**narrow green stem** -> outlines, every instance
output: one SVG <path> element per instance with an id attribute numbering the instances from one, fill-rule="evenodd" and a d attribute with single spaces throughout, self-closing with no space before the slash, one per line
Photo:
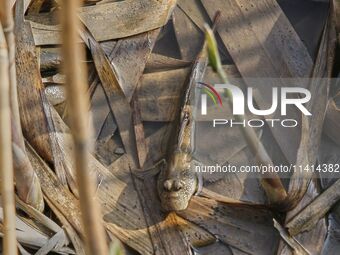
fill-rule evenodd
<path id="1" fill-rule="evenodd" d="M 262 165 L 274 165 L 271 159 L 259 138 L 256 133 L 254 129 L 246 125 L 246 118 L 244 115 L 234 115 L 235 119 L 240 122 L 244 122 L 245 125 L 240 127 L 243 134 L 245 140 L 253 154 L 256 158 L 257 162 Z M 280 177 L 276 174 L 268 174 L 262 178 L 261 182 L 262 186 L 265 191 L 270 202 L 274 204 L 279 204 L 284 201 L 287 195 L 286 191 L 282 184 Z M 208 47 L 208 51 L 210 63 L 219 76 L 223 83 L 230 84 L 228 77 L 222 66 L 217 47 L 217 44 L 214 35 L 212 31 L 209 27 L 206 27 L 206 40 Z M 229 100 L 229 104 L 232 109 L 233 106 L 233 97 L 231 92 L 228 88 L 224 91 L 226 96 Z"/>

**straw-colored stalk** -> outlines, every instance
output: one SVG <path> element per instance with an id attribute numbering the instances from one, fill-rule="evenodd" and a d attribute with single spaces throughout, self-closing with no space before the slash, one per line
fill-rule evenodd
<path id="1" fill-rule="evenodd" d="M 10 5 L 10 1 L 6 0 L 0 0 L 0 18 L 8 47 L 9 67 L 10 71 L 9 73 L 10 91 L 11 101 L 10 101 L 12 113 L 12 117 L 15 122 L 17 127 L 21 129 L 19 111 L 17 95 L 16 77 L 15 60 L 15 45 L 14 28 L 14 24 L 13 17 Z"/>
<path id="2" fill-rule="evenodd" d="M 279 176 L 276 174 L 267 174 L 262 178 L 261 183 L 262 187 L 266 193 L 267 196 L 270 203 L 274 205 L 279 205 L 286 199 L 287 195 L 286 191 L 281 181 Z M 257 160 L 258 164 L 265 165 L 273 165 L 272 161 L 262 143 L 253 128 L 247 126 L 241 128 L 244 137 L 250 149 Z M 225 84 L 229 84 L 228 78 L 223 68 L 218 51 L 217 44 L 212 30 L 206 25 L 206 40 L 208 47 L 208 51 L 209 61 L 212 66 L 213 70 L 218 74 L 221 79 Z M 232 107 L 232 102 L 233 98 L 231 92 L 227 89 L 224 91 L 229 99 L 230 106 Z M 234 115 L 235 119 L 240 122 L 245 122 L 245 117 L 241 115 Z"/>
<path id="3" fill-rule="evenodd" d="M 90 147 L 90 135 L 88 110 L 89 108 L 89 97 L 87 90 L 85 75 L 85 67 L 82 61 L 84 54 L 84 50 L 78 42 L 79 40 L 78 34 L 81 25 L 77 14 L 77 10 L 81 1 L 77 0 L 62 0 L 62 6 L 61 17 L 63 44 L 62 48 L 63 52 L 64 67 L 64 72 L 66 76 L 66 85 L 67 99 L 70 118 L 70 126 L 74 142 L 74 148 L 75 164 L 79 194 L 80 204 L 84 228 L 88 254 L 108 255 L 108 251 L 99 204 L 95 198 L 95 189 L 94 180 L 90 177 L 89 160 L 88 155 Z"/>
<path id="4" fill-rule="evenodd" d="M 25 148 L 24 140 L 21 127 L 18 102 L 17 93 L 17 85 L 15 61 L 15 49 L 14 24 L 13 17 L 10 5 L 10 1 L 6 0 L 0 0 L 0 18 L 8 47 L 8 52 L 10 95 L 11 118 L 12 128 L 12 134 L 14 162 L 14 171 L 16 182 L 16 186 L 18 195 L 22 200 L 40 211 L 42 211 L 44 207 L 43 197 L 39 181 L 28 159 Z"/>
<path id="5" fill-rule="evenodd" d="M 9 71 L 7 46 L 4 34 L 0 24 L 0 78 L 1 76 L 0 85 L 0 164 L 1 186 L 2 208 L 3 208 L 4 220 L 3 224 L 4 228 L 3 247 L 3 254 L 10 255 L 17 255 L 15 225 L 15 205 L 14 194 L 13 171 L 11 143 L 11 128 L 10 113 L 9 86 Z"/>

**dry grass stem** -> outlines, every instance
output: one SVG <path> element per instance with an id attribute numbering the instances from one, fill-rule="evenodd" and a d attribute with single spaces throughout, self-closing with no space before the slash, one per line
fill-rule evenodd
<path id="1" fill-rule="evenodd" d="M 78 18 L 77 11 L 81 1 L 75 0 L 64 0 L 62 3 L 63 10 L 61 20 L 63 31 L 63 45 L 64 69 L 66 76 L 66 89 L 68 97 L 68 103 L 69 107 L 71 131 L 73 135 L 74 145 L 74 151 L 75 163 L 79 193 L 80 204 L 84 228 L 88 254 L 93 254 L 104 255 L 108 254 L 108 250 L 106 242 L 100 209 L 98 202 L 94 199 L 95 189 L 94 183 L 89 174 L 89 145 L 90 135 L 88 118 L 88 107 L 89 103 L 85 75 L 85 70 L 80 63 L 84 52 L 78 43 L 78 33 L 80 26 L 80 22 Z"/>
<path id="2" fill-rule="evenodd" d="M 25 202 L 31 205 L 41 211 L 44 209 L 44 203 L 40 184 L 36 175 L 27 157 L 20 120 L 18 100 L 17 95 L 17 85 L 15 59 L 15 45 L 14 26 L 13 15 L 11 9 L 10 2 L 6 0 L 0 0 L 0 19 L 3 26 L 5 37 L 8 47 L 8 52 L 10 95 L 11 121 L 12 129 L 12 139 L 13 143 L 12 145 L 14 165 L 14 173 L 16 182 L 16 186 L 19 197 Z"/>
<path id="3" fill-rule="evenodd" d="M 7 46 L 1 24 L 0 27 L 0 75 L 1 79 L 0 86 L 0 164 L 1 186 L 2 205 L 4 217 L 3 228 L 4 226 L 3 249 L 3 253 L 7 255 L 17 255 L 17 246 L 15 228 L 15 208 L 13 174 L 12 154 L 11 147 L 11 130 L 10 111 L 9 88 L 9 70 Z"/>

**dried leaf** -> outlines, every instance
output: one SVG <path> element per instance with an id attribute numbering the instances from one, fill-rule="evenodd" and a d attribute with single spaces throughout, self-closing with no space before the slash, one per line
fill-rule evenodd
<path id="1" fill-rule="evenodd" d="M 123 92 L 118 80 L 117 79 L 116 74 L 113 68 L 101 47 L 87 30 L 83 30 L 81 33 L 83 40 L 87 45 L 91 52 L 97 71 L 98 75 L 100 79 L 104 90 L 108 98 L 110 105 L 110 109 L 113 113 L 116 121 L 125 150 L 129 156 L 131 161 L 131 167 L 134 169 L 139 166 L 137 155 L 136 147 L 134 130 L 132 120 L 132 112 L 128 101 Z"/>
<path id="2" fill-rule="evenodd" d="M 207 230 L 214 235 L 222 242 L 238 249 L 248 254 L 271 254 L 278 242 L 278 236 L 271 222 L 272 216 L 268 211 L 251 208 L 250 206 L 230 206 L 219 203 L 210 199 L 195 197 L 191 200 L 189 207 L 185 210 L 177 213 L 182 217 L 190 221 Z"/>
<path id="3" fill-rule="evenodd" d="M 17 26 L 21 23 L 20 32 L 18 27 L 16 35 L 17 43 L 16 59 L 18 88 L 18 98 L 21 116 L 21 123 L 25 137 L 39 153 L 43 158 L 55 164 L 55 169 L 62 183 L 66 184 L 66 176 L 62 163 L 58 157 L 58 149 L 54 137 L 49 135 L 49 131 L 53 130 L 53 125 L 49 113 L 46 108 L 48 103 L 43 90 L 43 86 L 39 70 L 30 26 L 28 22 L 20 23 L 21 16 L 17 16 Z"/>
<path id="4" fill-rule="evenodd" d="M 265 84 L 251 84 L 249 77 L 255 78 L 272 77 L 270 78 L 287 77 L 308 77 L 311 71 L 313 63 L 306 48 L 303 44 L 279 6 L 276 1 L 270 0 L 262 0 L 255 3 L 247 1 L 215 1 L 213 5 L 209 1 L 203 0 L 202 2 L 210 17 L 212 18 L 217 10 L 221 10 L 221 19 L 224 25 L 217 28 L 218 33 L 221 37 L 232 58 L 237 68 L 248 86 L 252 86 L 259 89 L 259 93 L 255 98 L 257 105 L 262 109 L 268 109 L 271 102 L 271 92 Z M 300 130 L 296 129 L 288 129 L 274 126 L 271 130 L 281 149 L 289 162 L 295 163 L 296 159 L 296 153 L 300 139 Z M 288 113 L 287 117 L 298 120 L 300 119 L 300 115 L 297 111 L 293 110 Z M 256 11 L 264 14 L 254 23 L 251 13 Z M 279 119 L 283 117 L 276 115 L 269 118 Z M 278 88 L 284 84 L 277 84 Z M 289 41 L 289 46 L 284 42 Z M 286 40 L 280 40 L 283 36 Z"/>
<path id="5" fill-rule="evenodd" d="M 145 71 L 147 73 L 170 70 L 183 68 L 185 67 L 189 67 L 191 64 L 191 62 L 181 60 L 169 57 L 154 53 L 152 53 L 146 64 Z"/>
<path id="6" fill-rule="evenodd" d="M 176 1 L 172 0 L 163 0 L 159 1 L 149 0 L 138 1 L 132 0 L 125 0 L 127 1 L 122 1 L 85 7 L 81 7 L 79 14 L 81 20 L 93 35 L 96 41 L 102 41 L 116 39 L 130 36 L 156 29 L 165 25 L 173 10 Z M 38 23 L 31 21 L 31 22 L 35 45 L 39 46 L 44 45 L 51 45 L 60 44 L 60 25 L 52 25 L 47 21 L 41 21 L 45 23 Z M 115 29 L 110 28 L 115 27 Z"/>
<path id="7" fill-rule="evenodd" d="M 286 230 L 274 219 L 274 225 L 275 227 L 279 232 L 281 236 L 284 240 L 293 250 L 293 254 L 296 255 L 310 255 L 311 253 L 296 240 L 288 234 Z"/>

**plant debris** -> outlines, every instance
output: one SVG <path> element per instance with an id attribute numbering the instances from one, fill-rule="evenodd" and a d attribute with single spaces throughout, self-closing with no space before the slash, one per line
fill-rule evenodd
<path id="1" fill-rule="evenodd" d="M 247 0 L 82 0 L 0 0 L 0 171 L 1 187 L 0 234 L 3 244 L 0 249 L 2 254 L 176 254 L 280 255 L 293 254 L 337 255 L 340 245 L 340 177 L 337 173 L 340 165 L 340 92 L 338 51 L 340 27 L 339 1 Z M 257 169 L 277 166 L 290 168 L 289 174 L 250 172 L 217 172 L 218 167 L 228 169 L 247 167 Z M 297 125 L 291 128 L 281 124 L 288 119 L 296 121 Z M 219 85 L 233 85 L 239 91 L 237 97 L 232 90 Z M 236 107 L 248 106 L 243 115 L 234 111 Z M 235 121 L 235 126 L 214 124 Z M 270 120 L 275 120 L 282 125 L 270 125 Z M 292 100 L 285 104 L 281 100 Z"/>

